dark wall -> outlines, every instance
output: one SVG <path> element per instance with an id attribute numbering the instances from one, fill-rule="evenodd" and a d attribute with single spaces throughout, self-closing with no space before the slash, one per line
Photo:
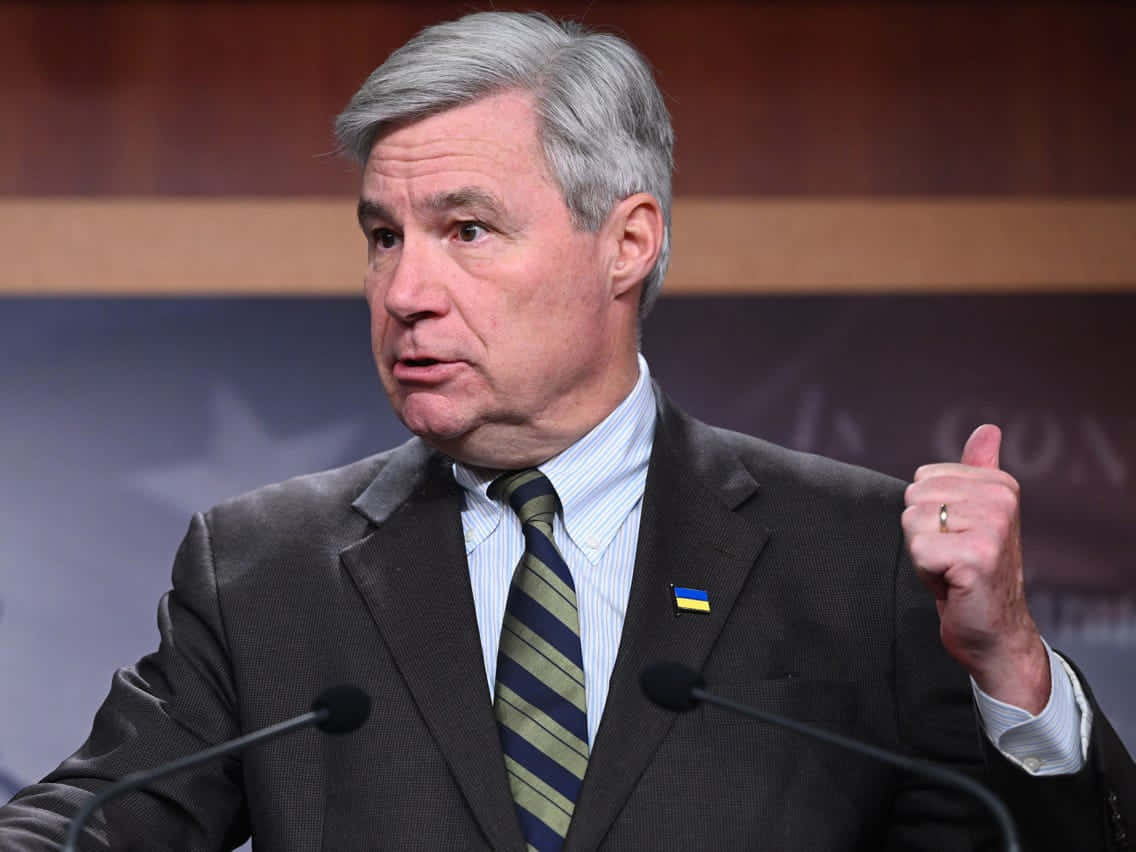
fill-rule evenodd
<path id="1" fill-rule="evenodd" d="M 618 2 L 541 3 L 546 10 L 627 36 L 650 57 L 671 105 L 679 141 L 676 191 L 681 194 L 893 195 L 897 194 L 1120 195 L 1136 193 L 1136 51 L 1131 50 L 1136 11 L 1121 4 Z M 323 156 L 332 148 L 330 122 L 369 71 L 421 26 L 474 9 L 533 6 L 501 2 L 307 3 L 23 3 L 0 7 L 0 53 L 4 67 L 5 128 L 0 137 L 0 194 L 322 194 L 354 191 L 355 173 L 344 162 Z"/>

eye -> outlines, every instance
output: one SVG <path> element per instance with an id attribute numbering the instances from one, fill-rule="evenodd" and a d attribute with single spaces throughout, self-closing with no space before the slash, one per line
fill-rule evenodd
<path id="1" fill-rule="evenodd" d="M 474 242 L 480 236 L 486 232 L 486 228 L 480 223 L 472 221 L 460 222 L 456 229 L 456 234 L 459 241 L 466 242 Z"/>
<path id="2" fill-rule="evenodd" d="M 398 236 L 395 232 L 387 228 L 377 228 L 372 230 L 371 236 L 376 246 L 385 249 L 393 248 L 397 244 Z"/>

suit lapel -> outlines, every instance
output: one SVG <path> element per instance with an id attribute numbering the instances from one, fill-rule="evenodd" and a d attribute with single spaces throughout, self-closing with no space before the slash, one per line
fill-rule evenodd
<path id="1" fill-rule="evenodd" d="M 369 536 L 341 553 L 342 560 L 364 599 L 397 666 L 483 832 L 494 849 L 515 849 L 523 846 L 504 769 L 499 740 L 487 686 L 461 528 L 461 492 L 440 458 L 416 440 L 399 449 L 354 506 L 378 526 Z"/>
<path id="2" fill-rule="evenodd" d="M 645 491 L 635 569 L 621 641 L 602 722 L 596 736 L 565 852 L 596 849 L 624 806 L 673 721 L 674 713 L 655 707 L 640 693 L 639 672 L 653 661 L 676 661 L 700 671 L 769 533 L 733 511 L 757 492 L 757 484 L 713 430 L 683 416 L 664 401 L 659 417 Z M 674 615 L 670 583 L 706 590 L 711 604 L 711 613 Z"/>

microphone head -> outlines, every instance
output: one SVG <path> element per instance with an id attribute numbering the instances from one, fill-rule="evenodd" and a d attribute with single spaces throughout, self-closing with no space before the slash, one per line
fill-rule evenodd
<path id="1" fill-rule="evenodd" d="M 704 686 L 705 682 L 701 674 L 690 668 L 675 662 L 657 662 L 650 665 L 641 673 L 640 682 L 641 689 L 650 700 L 661 707 L 679 712 L 691 710 L 699 703 L 699 699 L 691 691 Z"/>
<path id="2" fill-rule="evenodd" d="M 315 724 L 321 731 L 331 734 L 347 734 L 359 728 L 369 717 L 371 706 L 371 698 L 361 689 L 352 685 L 341 685 L 327 688 L 317 696 L 312 705 L 312 711 L 324 714 L 322 719 Z"/>

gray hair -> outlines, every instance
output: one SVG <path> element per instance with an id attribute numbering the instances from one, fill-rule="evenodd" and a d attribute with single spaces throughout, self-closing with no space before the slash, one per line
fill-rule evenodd
<path id="1" fill-rule="evenodd" d="M 557 21 L 538 13 L 484 12 L 426 28 L 389 56 L 368 78 L 335 122 L 335 133 L 342 149 L 364 164 L 377 137 L 391 129 L 511 88 L 534 94 L 544 155 L 578 229 L 597 231 L 619 201 L 639 191 L 652 194 L 662 209 L 666 228 L 657 262 L 645 279 L 640 300 L 639 317 L 647 315 L 661 288 L 669 260 L 673 132 L 666 107 L 646 60 L 626 41 L 611 35 L 593 32 L 572 21 Z"/>

